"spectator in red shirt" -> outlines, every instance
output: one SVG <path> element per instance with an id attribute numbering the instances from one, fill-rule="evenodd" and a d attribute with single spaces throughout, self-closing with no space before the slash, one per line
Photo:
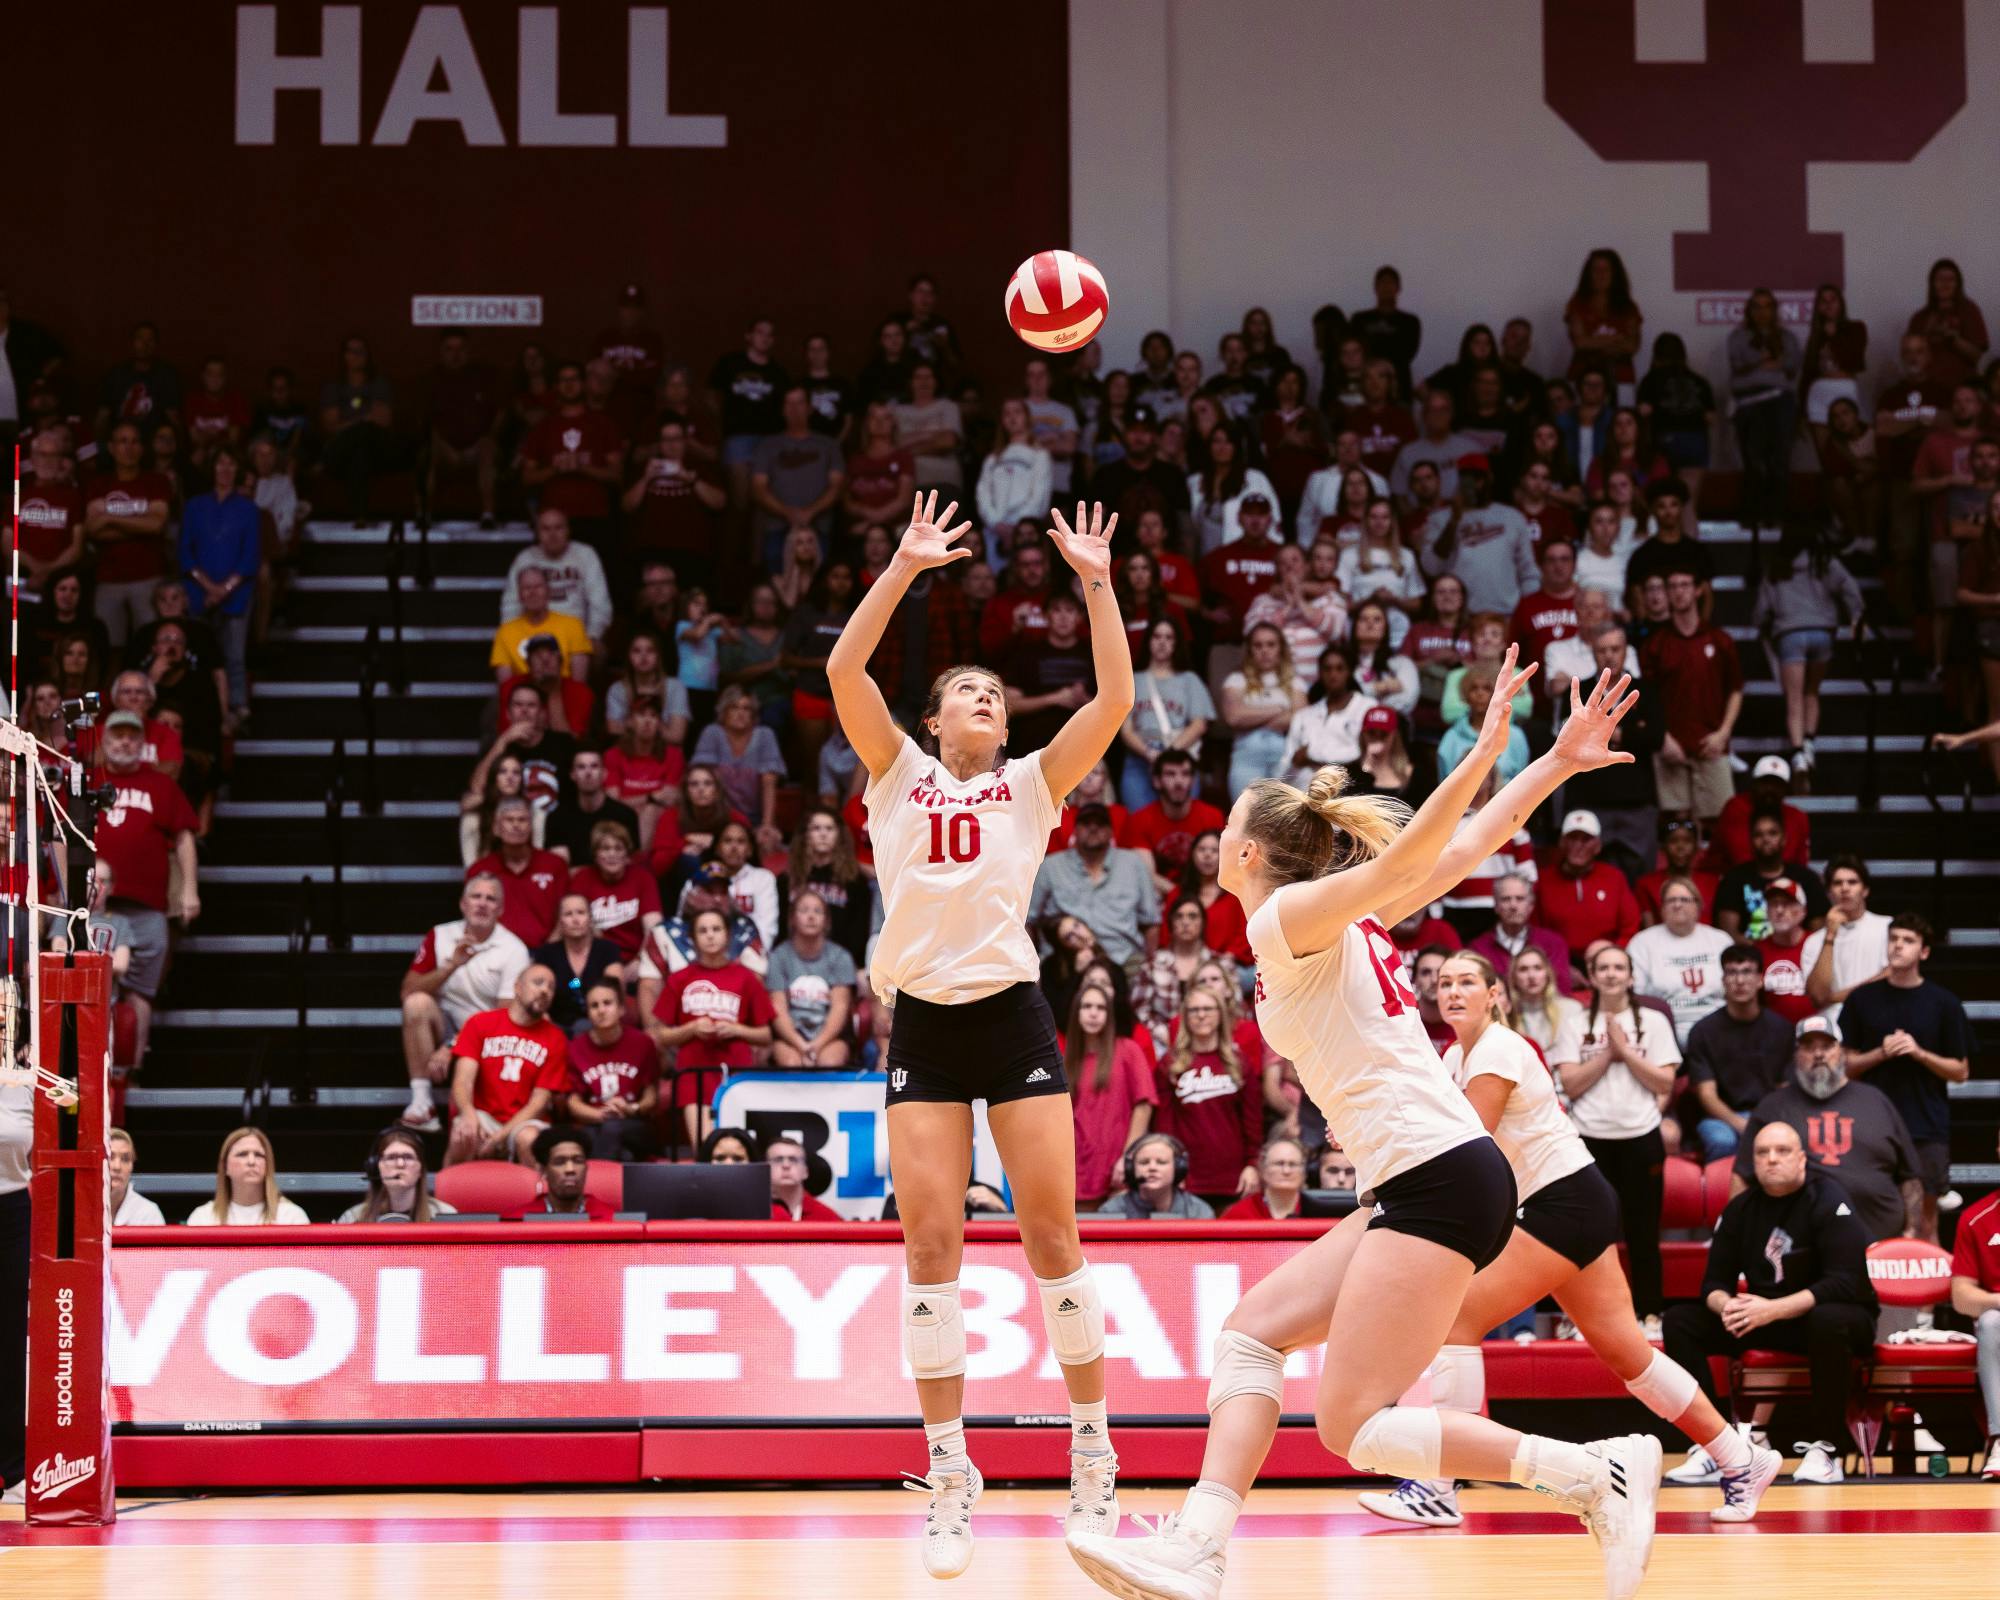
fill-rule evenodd
<path id="1" fill-rule="evenodd" d="M 621 499 L 622 508 L 631 519 L 627 546 L 636 551 L 661 551 L 670 555 L 674 574 L 690 587 L 707 587 L 713 580 L 717 516 L 727 505 L 727 492 L 708 469 L 688 459 L 689 429 L 681 420 L 667 419 L 659 425 L 655 450 Z M 638 618 L 637 626 L 661 627 L 671 638 L 674 606 L 671 601 L 651 620 Z"/>
<path id="2" fill-rule="evenodd" d="M 555 976 L 548 967 L 531 963 L 517 978 L 512 999 L 504 1007 L 475 1014 L 461 1029 L 453 1046 L 452 1122 L 445 1164 L 474 1159 L 511 1159 L 528 1165 L 536 1135 L 548 1126 L 547 1114 L 552 1098 L 568 1086 L 567 1043 L 563 1032 L 547 1019 L 555 991 Z"/>
<path id="3" fill-rule="evenodd" d="M 619 1161 L 650 1160 L 659 1153 L 659 1142 L 654 1122 L 659 1100 L 659 1051 L 644 1031 L 625 1022 L 623 984 L 605 977 L 591 984 L 585 995 L 589 1030 L 569 1040 L 568 1051 L 570 1076 L 565 1106 L 571 1121 L 580 1125 L 588 1138 L 588 1153 L 592 1158 Z"/>
<path id="4" fill-rule="evenodd" d="M 1190 985 L 1182 998 L 1180 1026 L 1158 1071 L 1159 1104 L 1151 1126 L 1180 1140 L 1189 1154 L 1185 1186 L 1218 1211 L 1258 1188 L 1257 1153 L 1263 1137 L 1263 1103 L 1261 1063 L 1245 1060 L 1227 1030 L 1228 1017 L 1220 1000 L 1202 986 Z"/>
<path id="5" fill-rule="evenodd" d="M 991 664 L 1006 660 L 1017 642 L 1028 636 L 1046 636 L 1048 624 L 1044 607 L 1051 593 L 1048 558 L 1037 530 L 1025 528 L 1017 532 L 1010 577 L 1007 587 L 987 602 L 979 626 L 980 660 Z"/>
<path id="6" fill-rule="evenodd" d="M 78 563 L 83 555 L 85 502 L 82 489 L 74 482 L 74 470 L 61 433 L 47 427 L 35 435 L 28 450 L 32 476 L 22 479 L 18 521 L 24 599 L 35 600 L 58 571 Z"/>
<path id="7" fill-rule="evenodd" d="M 788 1136 L 780 1136 L 766 1144 L 765 1159 L 770 1164 L 773 1220 L 826 1222 L 843 1220 L 839 1214 L 807 1192 L 805 1185 L 809 1174 L 809 1158 L 803 1143 Z"/>
<path id="8" fill-rule="evenodd" d="M 1578 632 L 1575 543 L 1566 537 L 1548 537 L 1541 543 L 1537 559 L 1542 581 L 1539 589 L 1522 597 L 1511 616 L 1510 639 L 1519 646 L 1522 660 L 1545 662 L 1550 644 L 1572 637 Z"/>
<path id="9" fill-rule="evenodd" d="M 622 481 L 626 440 L 609 414 L 590 408 L 585 397 L 583 367 L 572 361 L 558 366 L 555 381 L 556 408 L 529 432 L 520 446 L 523 484 L 538 492 L 539 504 L 564 510 L 576 535 L 593 545 L 601 541 L 611 509 L 611 495 Z"/>
<path id="10" fill-rule="evenodd" d="M 152 715 L 159 697 L 152 678 L 145 671 L 130 670 L 118 674 L 112 681 L 109 697 L 113 709 L 131 712 L 142 719 L 144 733 L 141 748 L 141 762 L 170 778 L 179 778 L 185 757 L 180 736 L 174 727 Z M 75 739 L 76 758 L 88 768 L 101 771 L 100 729 L 78 728 Z"/>
<path id="11" fill-rule="evenodd" d="M 562 643 L 550 635 L 535 634 L 524 647 L 527 671 L 509 676 L 500 686 L 497 705 L 504 710 L 515 687 L 529 682 L 541 688 L 550 731 L 580 739 L 589 735 L 597 698 L 587 683 L 565 673 Z M 593 658 L 581 657 L 584 664 Z"/>
<path id="12" fill-rule="evenodd" d="M 1206 602 L 1204 613 L 1212 625 L 1215 642 L 1228 643 L 1241 639 L 1242 621 L 1254 599 L 1274 587 L 1278 579 L 1277 545 L 1272 538 L 1272 506 L 1262 494 L 1248 493 L 1237 503 L 1241 537 L 1210 552 L 1200 563 L 1199 575 Z"/>
<path id="13" fill-rule="evenodd" d="M 915 456 L 897 445 L 895 412 L 885 400 L 875 400 L 865 410 L 861 447 L 847 459 L 842 504 L 850 523 L 857 527 L 872 523 L 897 523 L 906 513 L 916 481 Z"/>
<path id="14" fill-rule="evenodd" d="M 1635 895 L 1640 906 L 1643 926 L 1652 926 L 1662 921 L 1660 895 L 1666 881 L 1676 876 L 1692 882 L 1701 897 L 1701 921 L 1712 922 L 1716 893 L 1720 880 L 1719 873 L 1696 869 L 1695 862 L 1701 847 L 1699 825 L 1690 818 L 1667 819 L 1661 826 L 1661 851 L 1666 865 L 1641 876 L 1635 884 Z M 1747 820 L 1745 831 L 1747 852 Z"/>
<path id="15" fill-rule="evenodd" d="M 1743 706 L 1743 678 L 1735 646 L 1726 631 L 1701 621 L 1702 584 L 1695 573 L 1683 566 L 1670 566 L 1666 577 L 1669 623 L 1647 635 L 1641 650 L 1642 676 L 1654 686 L 1667 715 L 1662 748 L 1652 758 L 1661 811 L 1709 821 L 1717 817 L 1733 792 L 1733 776 L 1728 757 L 1734 726 Z"/>
<path id="16" fill-rule="evenodd" d="M 1764 915 L 1770 932 L 1757 946 L 1762 962 L 1762 1003 L 1793 1026 L 1819 1009 L 1808 992 L 1802 949 L 1806 940 L 1808 912 L 1803 888 L 1788 876 L 1764 884 Z"/>
<path id="17" fill-rule="evenodd" d="M 591 864 L 573 871 L 568 890 L 589 896 L 595 933 L 619 947 L 621 963 L 629 966 L 637 957 L 645 938 L 664 918 L 657 884 L 650 872 L 632 863 L 633 841 L 619 822 L 600 821 L 590 829 Z"/>
<path id="18" fill-rule="evenodd" d="M 1962 273 L 1954 260 L 1941 257 L 1929 270 L 1925 304 L 1910 317 L 1906 335 L 1923 338 L 1928 345 L 1931 369 L 1940 382 L 1954 382 L 1975 375 L 1990 343 L 1980 308 L 1964 295 Z"/>
<path id="19" fill-rule="evenodd" d="M 499 921 L 531 949 L 548 941 L 555 927 L 558 908 L 569 887 L 570 866 L 558 853 L 533 846 L 533 809 L 524 795 L 501 799 L 494 808 L 493 831 L 499 848 L 471 863 L 466 878 L 490 874 L 502 884 L 504 899 Z"/>
<path id="20" fill-rule="evenodd" d="M 1247 921 L 1240 902 L 1219 884 L 1220 830 L 1211 828 L 1194 835 L 1176 884 L 1162 894 L 1163 901 L 1185 897 L 1198 901 L 1205 910 L 1204 946 L 1247 968 L 1254 962 L 1247 939 Z M 1172 929 L 1163 923 L 1162 942 L 1166 942 Z"/>
<path id="21" fill-rule="evenodd" d="M 1338 420 L 1339 428 L 1357 434 L 1360 463 L 1369 471 L 1386 480 L 1402 447 L 1417 437 L 1417 425 L 1408 406 L 1395 399 L 1395 367 L 1385 359 L 1369 360 L 1362 373 L 1360 403 L 1341 408 Z"/>
<path id="22" fill-rule="evenodd" d="M 1596 940 L 1611 939 L 1622 946 L 1640 927 L 1640 909 L 1625 878 L 1613 865 L 1600 860 L 1601 826 L 1594 812 L 1577 810 L 1564 817 L 1558 856 L 1552 871 L 1542 878 L 1538 888 L 1537 921 L 1561 936 L 1568 947 L 1573 964 Z"/>
<path id="23" fill-rule="evenodd" d="M 95 610 L 115 646 L 122 646 L 132 631 L 149 620 L 152 589 L 164 572 L 169 545 L 168 514 L 177 490 L 167 475 L 142 469 L 143 437 L 138 423 L 125 420 L 112 429 L 106 447 L 113 469 L 86 489 L 85 532 L 96 558 Z"/>
<path id="24" fill-rule="evenodd" d="M 1149 853 L 1157 890 L 1162 897 L 1171 897 L 1186 865 L 1196 837 L 1211 830 L 1219 834 L 1226 822 L 1225 814 L 1195 794 L 1196 764 L 1190 751 L 1168 748 L 1153 759 L 1152 776 L 1157 799 L 1129 815 L 1117 841 L 1122 848 L 1143 850 Z"/>
<path id="25" fill-rule="evenodd" d="M 610 365 L 616 377 L 610 408 L 622 431 L 637 438 L 650 414 L 664 362 L 665 344 L 661 333 L 645 321 L 646 296 L 641 285 L 630 282 L 621 290 L 612 325 L 599 333 L 593 344 L 594 357 Z"/>
<path id="26" fill-rule="evenodd" d="M 1787 802 L 1792 775 L 1790 764 L 1783 756 L 1769 753 L 1755 762 L 1748 791 L 1730 796 L 1712 826 L 1708 846 L 1701 856 L 1701 866 L 1718 877 L 1750 859 L 1750 821 L 1754 812 L 1781 809 L 1785 824 L 1784 860 L 1805 862 L 1811 858 L 1810 820 L 1805 812 Z"/>
<path id="27" fill-rule="evenodd" d="M 184 398 L 183 409 L 191 464 L 206 469 L 212 451 L 220 444 L 240 449 L 250 422 L 250 409 L 243 394 L 229 386 L 226 364 L 220 357 L 210 356 L 203 361 L 200 385 Z"/>
<path id="28" fill-rule="evenodd" d="M 710 1124 L 710 1100 L 729 1070 L 751 1066 L 754 1049 L 769 1047 L 774 1010 L 761 978 L 729 957 L 730 923 L 720 909 L 708 908 L 695 913 L 689 922 L 697 959 L 668 976 L 645 1027 L 665 1059 L 672 1052 L 675 1073 L 672 1102 L 682 1112 L 689 1147 L 697 1146 Z"/>
<path id="29" fill-rule="evenodd" d="M 1288 1136 L 1279 1136 L 1265 1144 L 1256 1159 L 1256 1170 L 1261 1187 L 1258 1192 L 1245 1195 L 1220 1213 L 1221 1220 L 1289 1220 L 1299 1215 L 1300 1198 L 1308 1175 L 1308 1156 L 1302 1142 Z M 1352 1186 L 1352 1166 L 1348 1170 L 1348 1187 Z"/>
<path id="30" fill-rule="evenodd" d="M 495 512 L 499 446 L 499 425 L 503 415 L 501 382 L 489 365 L 471 362 L 469 338 L 462 329 L 447 329 L 438 340 L 438 364 L 432 378 L 426 473 L 426 501 L 435 508 L 439 476 L 444 469 L 474 470 L 481 511 L 480 526 L 488 530 L 498 526 Z"/>
<path id="31" fill-rule="evenodd" d="M 1538 554 L 1549 540 L 1557 538 L 1576 540 L 1576 528 L 1574 516 L 1569 506 L 1555 496 L 1555 483 L 1550 464 L 1546 461 L 1531 459 L 1521 468 L 1511 501 L 1528 524 L 1531 543 Z"/>
<path id="32" fill-rule="evenodd" d="M 1987 1420 L 1988 1435 L 1983 1476 L 1987 1482 L 2000 1482 L 2000 1190 L 1969 1208 L 1958 1222 L 1952 1259 L 1951 1308 L 1975 1323 L 1976 1364 Z"/>
<path id="33" fill-rule="evenodd" d="M 527 1214 L 574 1215 L 590 1221 L 609 1221 L 615 1218 L 615 1207 L 590 1193 L 587 1187 L 590 1153 L 583 1130 L 544 1126 L 532 1142 L 529 1155 L 541 1178 L 541 1193 L 537 1203 L 510 1215 L 515 1219 Z"/>

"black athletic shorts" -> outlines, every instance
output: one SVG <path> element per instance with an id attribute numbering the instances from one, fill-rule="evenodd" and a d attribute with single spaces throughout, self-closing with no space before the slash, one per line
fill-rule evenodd
<path id="1" fill-rule="evenodd" d="M 989 1107 L 1035 1096 L 1068 1094 L 1063 1058 L 1050 1008 L 1037 983 L 1022 982 L 976 1001 L 942 1005 L 901 993 L 895 1001 L 886 1056 L 888 1106 L 909 1102 L 972 1103 L 983 1099 Z"/>
<path id="2" fill-rule="evenodd" d="M 1521 1230 L 1582 1269 L 1590 1265 L 1622 1237 L 1620 1200 L 1606 1178 L 1594 1162 L 1537 1190 L 1521 1206 L 1516 1216 Z"/>
<path id="3" fill-rule="evenodd" d="M 1479 1136 L 1373 1187 L 1375 1211 L 1368 1228 L 1386 1228 L 1431 1240 L 1467 1257 L 1479 1271 L 1502 1254 L 1514 1224 L 1517 1205 L 1515 1181 L 1508 1161 L 1491 1136 Z"/>

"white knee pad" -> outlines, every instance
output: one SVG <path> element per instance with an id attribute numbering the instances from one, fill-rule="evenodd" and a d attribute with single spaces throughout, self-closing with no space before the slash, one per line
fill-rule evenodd
<path id="1" fill-rule="evenodd" d="M 1697 1379 L 1683 1367 L 1656 1350 L 1647 1368 L 1637 1377 L 1625 1383 L 1629 1392 L 1662 1419 L 1674 1421 L 1684 1414 L 1699 1392 Z"/>
<path id="2" fill-rule="evenodd" d="M 1435 1479 L 1441 1475 L 1442 1432 L 1440 1414 L 1434 1409 L 1396 1406 L 1383 1408 L 1369 1417 L 1356 1431 L 1345 1454 L 1349 1462 L 1357 1468 L 1386 1477 L 1422 1480 Z"/>
<path id="3" fill-rule="evenodd" d="M 1037 1279 L 1046 1331 L 1057 1362 L 1065 1366 L 1084 1365 L 1099 1359 L 1105 1351 L 1105 1315 L 1092 1269 L 1086 1261 L 1076 1272 L 1056 1280 Z"/>
<path id="4" fill-rule="evenodd" d="M 1224 1402 L 1239 1395 L 1252 1394 L 1267 1397 L 1282 1408 L 1284 1354 L 1243 1333 L 1225 1328 L 1219 1336 L 1215 1347 L 1212 1377 L 1207 1397 L 1207 1409 L 1212 1416 Z"/>
<path id="5" fill-rule="evenodd" d="M 944 1284 L 921 1285 L 905 1282 L 903 1289 L 903 1340 L 905 1354 L 914 1378 L 931 1379 L 963 1375 L 966 1363 L 966 1342 L 957 1281 Z"/>

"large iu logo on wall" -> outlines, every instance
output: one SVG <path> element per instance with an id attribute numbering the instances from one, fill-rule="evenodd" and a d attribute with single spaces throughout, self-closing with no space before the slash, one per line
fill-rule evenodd
<path id="1" fill-rule="evenodd" d="M 1810 162 L 1908 162 L 1959 112 L 1967 97 L 1964 0 L 1873 0 L 1874 60 L 1864 63 L 1806 61 L 1803 0 L 1705 0 L 1706 60 L 1698 62 L 1640 62 L 1636 55 L 1636 0 L 1543 0 L 1545 101 L 1606 161 L 1699 162 L 1708 167 L 1709 231 L 1674 237 L 1674 287 L 1683 292 L 1739 291 L 1758 282 L 1792 287 L 1844 281 L 1843 234 L 1812 232 L 1808 224 L 1806 167 Z"/>

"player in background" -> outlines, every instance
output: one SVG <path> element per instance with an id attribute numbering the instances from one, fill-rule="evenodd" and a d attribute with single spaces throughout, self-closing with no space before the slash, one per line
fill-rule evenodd
<path id="1" fill-rule="evenodd" d="M 1224 1577 L 1227 1540 L 1277 1429 L 1287 1351 L 1325 1341 L 1315 1415 L 1322 1444 L 1360 1469 L 1408 1478 L 1464 1477 L 1529 1485 L 1577 1514 L 1598 1540 L 1612 1600 L 1634 1593 L 1650 1555 L 1662 1457 L 1658 1440 L 1641 1434 L 1581 1445 L 1521 1433 L 1475 1414 L 1398 1404 L 1444 1344 L 1474 1274 L 1500 1257 L 1513 1228 L 1517 1199 L 1510 1163 L 1437 1059 L 1388 932 L 1476 869 L 1568 776 L 1633 759 L 1608 741 L 1637 696 L 1601 677 L 1586 702 L 1572 683 L 1571 715 L 1553 746 L 1453 833 L 1509 738 L 1512 701 L 1535 671 L 1516 672 L 1510 647 L 1475 748 L 1416 812 L 1381 796 L 1344 796 L 1346 771 L 1321 767 L 1305 794 L 1277 780 L 1258 780 L 1237 798 L 1221 841 L 1220 882 L 1244 903 L 1257 970 L 1259 1024 L 1273 1048 L 1295 1063 L 1305 1091 L 1325 1113 L 1329 1136 L 1353 1159 L 1364 1206 L 1251 1288 L 1226 1321 L 1216 1346 L 1208 1403 L 1211 1420 L 1200 1480 L 1147 1538 L 1121 1541 L 1087 1532 L 1070 1536 L 1071 1554 L 1096 1583 L 1125 1600 L 1216 1600 Z"/>
<path id="2" fill-rule="evenodd" d="M 1715 1522 L 1748 1522 L 1783 1464 L 1778 1452 L 1754 1446 L 1727 1424 L 1687 1370 L 1648 1343 L 1641 1330 L 1618 1254 L 1619 1202 L 1556 1097 L 1554 1079 L 1531 1044 L 1511 1026 L 1506 988 L 1484 956 L 1464 950 L 1449 957 L 1438 974 L 1439 1013 L 1457 1036 L 1442 1061 L 1512 1165 L 1521 1204 L 1516 1226 L 1501 1256 L 1475 1276 L 1446 1342 L 1420 1382 L 1411 1403 L 1477 1413 L 1484 1403 L 1485 1383 L 1480 1341 L 1485 1332 L 1552 1293 L 1587 1342 L 1638 1400 L 1693 1440 L 1719 1465 L 1723 1503 L 1709 1513 Z M 1454 1481 L 1405 1479 L 1394 1491 L 1363 1493 L 1362 1507 L 1392 1520 L 1452 1527 L 1461 1523 Z M 1585 1070 L 1615 1058 L 1615 1043 L 1584 1061 Z"/>
<path id="3" fill-rule="evenodd" d="M 1044 749 L 1002 758 L 1008 710 L 1001 680 L 981 667 L 952 667 L 935 682 L 921 720 L 931 754 L 896 727 L 866 665 L 900 601 L 919 575 L 972 554 L 934 494 L 918 497 L 899 549 L 846 624 L 826 667 L 842 728 L 870 775 L 864 798 L 885 914 L 871 969 L 875 991 L 894 1007 L 885 1063 L 891 1172 L 906 1244 L 902 1346 L 915 1379 L 927 1437 L 927 1473 L 909 1485 L 930 1491 L 923 1560 L 933 1577 L 957 1577 L 972 1559 L 971 1511 L 984 1485 L 968 1456 L 962 1420 L 966 1341 L 959 1300 L 965 1194 L 973 1166 L 973 1101 L 986 1100 L 989 1124 L 1012 1189 L 1024 1252 L 1037 1280 L 1047 1335 L 1070 1395 L 1072 1488 L 1068 1528 L 1111 1535 L 1117 1529 L 1116 1468 L 1105 1417 L 1103 1306 L 1077 1232 L 1073 1110 L 1026 912 L 1061 800 L 1103 757 L 1134 702 L 1132 662 L 1111 585 L 1110 541 L 1117 519 L 1079 503 L 1074 529 L 1055 511 L 1050 536 L 1078 577 L 1090 623 L 1096 695 L 1074 690 L 1074 713 Z"/>

